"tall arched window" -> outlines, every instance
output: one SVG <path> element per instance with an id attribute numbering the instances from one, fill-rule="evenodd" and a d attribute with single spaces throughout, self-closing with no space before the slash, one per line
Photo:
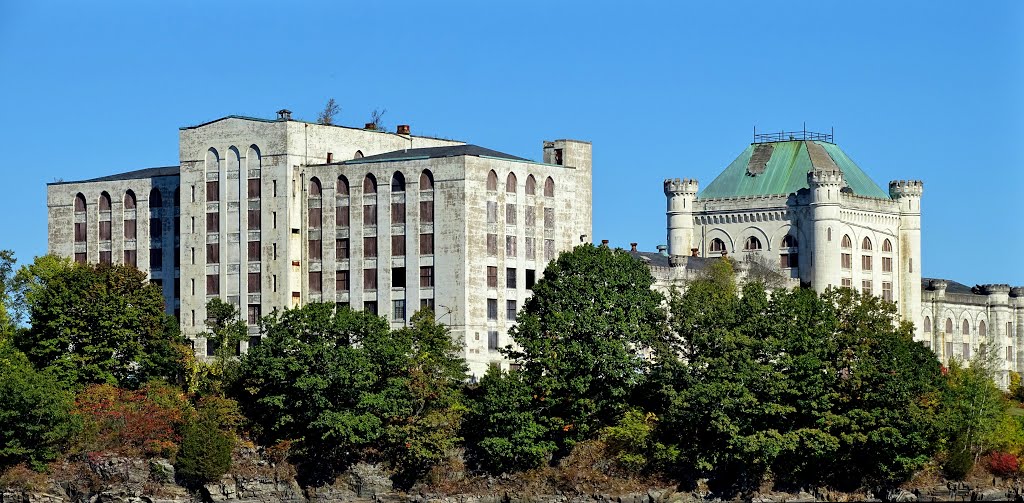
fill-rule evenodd
<path id="1" fill-rule="evenodd" d="M 862 250 L 868 251 L 872 250 L 872 244 L 869 238 L 865 237 L 862 242 Z"/>
<path id="2" fill-rule="evenodd" d="M 318 198 L 322 196 L 322 187 L 320 182 L 318 178 L 314 177 L 310 179 L 309 192 L 309 198 Z"/>
<path id="3" fill-rule="evenodd" d="M 150 208 L 158 208 L 162 207 L 162 198 L 161 191 L 157 188 L 153 188 L 150 193 L 149 200 L 149 204 Z"/>
<path id="4" fill-rule="evenodd" d="M 87 219 L 86 200 L 83 194 L 80 193 L 76 195 L 74 203 L 74 227 L 75 243 L 83 243 L 87 242 Z M 78 257 L 76 253 L 76 262 Z"/>
<path id="5" fill-rule="evenodd" d="M 99 201 L 99 212 L 107 211 L 111 211 L 111 199 L 108 193 L 104 191 L 101 193 Z"/>
<path id="6" fill-rule="evenodd" d="M 350 224 L 350 202 L 348 198 L 350 191 L 348 179 L 343 175 L 339 175 L 337 182 L 336 213 L 336 227 L 348 227 Z"/>
<path id="7" fill-rule="evenodd" d="M 375 178 L 373 174 L 367 174 L 365 178 L 364 177 L 363 190 L 364 194 L 375 194 L 377 191 L 377 183 Z"/>
<path id="8" fill-rule="evenodd" d="M 986 324 L 984 320 L 980 320 L 978 326 L 978 332 L 979 336 L 983 337 L 987 336 L 987 328 Z"/>
<path id="9" fill-rule="evenodd" d="M 340 195 L 345 195 L 345 196 L 349 195 L 349 183 L 347 179 L 344 175 L 340 175 L 338 179 L 337 184 L 337 194 Z"/>
<path id="10" fill-rule="evenodd" d="M 852 241 L 849 236 L 850 235 L 844 235 L 841 241 L 841 247 L 844 248 L 852 248 Z"/>
<path id="11" fill-rule="evenodd" d="M 125 192 L 124 203 L 124 238 L 132 240 L 136 239 L 136 202 L 136 197 L 133 191 L 129 190 Z"/>
<path id="12" fill-rule="evenodd" d="M 101 193 L 99 201 L 99 241 L 107 241 L 111 240 L 111 199 L 108 193 L 104 191 Z"/>
<path id="13" fill-rule="evenodd" d="M 124 209 L 127 210 L 132 209 L 136 209 L 136 197 L 133 191 L 129 189 L 126 191 L 124 201 Z"/>
<path id="14" fill-rule="evenodd" d="M 947 318 L 945 325 L 945 331 L 948 335 L 953 333 L 953 322 L 951 318 Z"/>
<path id="15" fill-rule="evenodd" d="M 486 185 L 486 189 L 489 191 L 497 191 L 497 176 L 495 171 L 491 170 L 488 174 Z"/>
<path id="16" fill-rule="evenodd" d="M 361 150 L 357 150 L 354 155 L 353 158 L 354 159 L 359 159 L 364 157 L 363 152 L 362 154 Z"/>
<path id="17" fill-rule="evenodd" d="M 962 324 L 962 335 L 970 335 L 970 328 L 969 321 L 965 319 Z"/>
<path id="18" fill-rule="evenodd" d="M 548 177 L 545 182 L 544 189 L 544 196 L 549 197 L 554 197 L 555 185 L 554 180 L 550 177 Z"/>
<path id="19" fill-rule="evenodd" d="M 309 186 L 307 202 L 308 212 L 308 226 L 311 231 L 308 242 L 308 258 L 312 261 L 320 261 L 322 258 L 322 238 L 321 234 L 322 222 L 322 187 L 321 183 L 317 177 L 312 177 L 309 182 Z"/>
<path id="20" fill-rule="evenodd" d="M 710 247 L 711 252 L 722 252 L 726 250 L 725 244 L 723 240 L 718 238 L 714 238 L 711 242 Z"/>
<path id="21" fill-rule="evenodd" d="M 749 236 L 745 242 L 744 246 L 744 250 L 758 250 L 762 249 L 762 245 L 759 239 L 754 236 Z"/>
<path id="22" fill-rule="evenodd" d="M 533 175 L 529 175 L 526 181 L 525 186 L 525 191 L 527 195 L 535 195 L 536 191 L 536 180 Z"/>
<path id="23" fill-rule="evenodd" d="M 430 190 L 434 190 L 434 180 L 432 174 L 429 170 L 425 170 L 420 174 L 419 187 L 420 191 Z"/>
<path id="24" fill-rule="evenodd" d="M 796 238 L 791 235 L 786 234 L 782 241 L 782 248 L 796 248 L 798 245 Z"/>
<path id="25" fill-rule="evenodd" d="M 931 331 L 931 322 L 930 317 L 926 316 L 924 320 L 923 327 L 924 332 L 926 333 L 930 333 Z"/>
<path id="26" fill-rule="evenodd" d="M 505 189 L 507 193 L 517 193 L 517 178 L 515 174 L 510 172 L 507 178 L 506 183 L 506 189 Z"/>
<path id="27" fill-rule="evenodd" d="M 887 253 L 892 252 L 892 245 L 890 240 L 888 239 L 884 239 L 882 247 L 882 251 Z"/>
<path id="28" fill-rule="evenodd" d="M 401 192 L 405 192 L 405 180 L 404 175 L 400 172 L 395 172 L 392 179 L 391 184 L 391 191 L 394 193 Z"/>

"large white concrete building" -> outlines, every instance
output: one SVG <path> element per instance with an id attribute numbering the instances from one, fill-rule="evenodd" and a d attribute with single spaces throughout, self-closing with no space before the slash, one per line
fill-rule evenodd
<path id="1" fill-rule="evenodd" d="M 489 363 L 502 360 L 498 348 L 508 344 L 507 331 L 548 261 L 591 235 L 591 144 L 577 140 L 544 141 L 541 163 L 456 141 L 414 136 L 403 125 L 394 133 L 296 121 L 283 109 L 276 120 L 231 116 L 180 130 L 180 165 L 48 185 L 49 251 L 82 262 L 128 263 L 137 266 L 162 286 L 168 311 L 178 316 L 183 333 L 194 340 L 197 353 L 209 352 L 203 337 L 206 301 L 217 296 L 237 306 L 250 323 L 252 338 L 238 349 L 258 342 L 257 319 L 271 311 L 318 300 L 376 312 L 398 327 L 404 325 L 415 310 L 429 305 L 459 340 L 464 340 L 471 372 L 481 376 Z"/>
<path id="2" fill-rule="evenodd" d="M 943 363 L 954 357 L 969 359 L 983 345 L 1000 350 L 1003 384 L 1008 370 L 1024 371 L 1024 288 L 1011 288 L 1007 285 L 985 285 L 972 289 L 944 280 L 921 280 L 921 205 L 923 182 L 915 180 L 893 180 L 884 191 L 828 135 L 803 131 L 759 136 L 702 191 L 693 179 L 670 179 L 663 181 L 667 204 L 667 249 L 662 258 L 654 254 L 639 254 L 647 259 L 662 287 L 685 282 L 708 257 L 730 255 L 746 263 L 769 264 L 792 286 L 806 286 L 821 292 L 829 287 L 848 287 L 895 302 L 902 318 L 915 324 L 917 340 L 934 350 Z"/>

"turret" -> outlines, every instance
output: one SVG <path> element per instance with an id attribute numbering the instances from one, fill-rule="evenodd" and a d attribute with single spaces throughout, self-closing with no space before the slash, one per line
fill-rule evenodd
<path id="1" fill-rule="evenodd" d="M 810 193 L 810 213 L 813 244 L 812 268 L 801 268 L 801 280 L 809 282 L 814 290 L 821 292 L 831 286 L 838 286 L 842 283 L 840 277 L 841 267 L 838 240 L 840 211 L 840 191 L 845 184 L 844 176 L 841 170 L 833 168 L 816 168 L 806 174 Z"/>
<path id="2" fill-rule="evenodd" d="M 664 179 L 664 190 L 667 200 L 667 222 L 668 256 L 684 256 L 689 255 L 693 240 L 694 223 L 693 218 L 693 206 L 695 202 L 699 185 L 696 179 L 679 179 Z"/>
<path id="3" fill-rule="evenodd" d="M 921 209 L 920 204 L 923 191 L 923 182 L 919 180 L 894 180 L 889 182 L 889 190 L 890 198 L 898 203 L 900 213 L 899 250 L 899 300 L 898 305 L 903 319 L 911 321 L 918 327 L 922 326 L 919 319 L 921 300 L 920 288 L 921 280 L 921 225 L 920 221 Z"/>

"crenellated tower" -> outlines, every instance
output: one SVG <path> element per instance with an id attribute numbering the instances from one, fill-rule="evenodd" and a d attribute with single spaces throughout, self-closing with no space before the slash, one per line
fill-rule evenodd
<path id="1" fill-rule="evenodd" d="M 900 214 L 900 227 L 898 256 L 899 260 L 899 294 L 898 303 L 903 319 L 913 322 L 919 331 L 921 326 L 920 314 L 921 298 L 921 215 L 920 204 L 923 191 L 923 182 L 919 180 L 894 180 L 889 182 L 889 197 L 898 203 Z"/>
<path id="2" fill-rule="evenodd" d="M 694 227 L 693 208 L 695 203 L 699 185 L 696 179 L 676 179 L 664 179 L 664 190 L 667 200 L 667 226 L 668 252 L 669 256 L 687 256 L 694 245 L 693 238 Z"/>
<path id="3" fill-rule="evenodd" d="M 838 240 L 840 217 L 840 190 L 846 185 L 843 173 L 839 168 L 816 168 L 806 174 L 810 195 L 810 205 L 812 223 L 813 247 L 812 266 L 810 270 L 810 278 L 800 278 L 809 282 L 815 291 L 822 292 L 830 286 L 840 286 L 840 253 Z"/>

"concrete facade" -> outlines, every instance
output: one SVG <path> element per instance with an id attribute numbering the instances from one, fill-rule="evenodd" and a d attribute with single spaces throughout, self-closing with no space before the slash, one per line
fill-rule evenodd
<path id="1" fill-rule="evenodd" d="M 374 311 L 400 328 L 419 307 L 430 306 L 457 338 L 464 341 L 472 374 L 482 375 L 489 363 L 503 360 L 497 349 L 508 344 L 507 331 L 547 262 L 591 234 L 591 144 L 572 140 L 544 142 L 540 163 L 450 140 L 294 121 L 282 110 L 277 120 L 229 117 L 180 130 L 180 166 L 132 172 L 91 180 L 48 185 L 49 252 L 87 262 L 131 262 L 163 284 L 169 312 L 178 316 L 183 333 L 194 340 L 197 354 L 208 353 L 203 333 L 206 301 L 217 296 L 237 306 L 250 325 L 250 338 L 239 350 L 258 342 L 257 319 L 272 311 L 319 300 Z M 125 238 L 124 223 L 135 216 L 135 239 Z M 136 209 L 124 209 L 128 190 L 135 195 Z M 162 195 L 162 206 L 150 208 L 154 188 Z M 150 228 L 150 221 L 163 227 L 157 238 Z M 79 200 L 85 200 L 84 210 L 74 211 Z M 102 194 L 110 195 L 109 211 Z M 150 260 L 158 252 L 163 260 Z"/>

